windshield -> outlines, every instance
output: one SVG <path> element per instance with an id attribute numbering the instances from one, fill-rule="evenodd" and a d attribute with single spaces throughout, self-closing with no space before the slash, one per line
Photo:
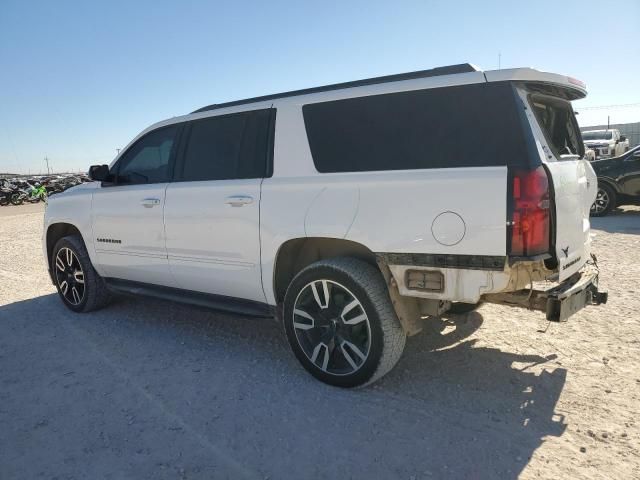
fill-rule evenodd
<path id="1" fill-rule="evenodd" d="M 612 139 L 612 132 L 610 131 L 586 131 L 588 132 L 583 132 L 582 135 L 583 140 L 599 140 L 603 139 L 608 140 Z"/>
<path id="2" fill-rule="evenodd" d="M 584 146 L 580 138 L 580 134 L 573 110 L 570 102 L 554 97 L 539 95 L 531 95 L 529 100 L 539 125 L 543 131 L 548 143 L 556 157 L 567 155 L 583 157 L 584 153 Z"/>

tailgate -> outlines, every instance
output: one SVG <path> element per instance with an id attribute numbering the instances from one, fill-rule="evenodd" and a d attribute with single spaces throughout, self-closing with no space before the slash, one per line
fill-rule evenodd
<path id="1" fill-rule="evenodd" d="M 590 207 L 595 199 L 597 188 L 597 178 L 589 162 L 583 159 L 584 148 L 578 125 L 570 102 L 562 98 L 520 90 L 523 101 L 531 107 L 527 112 L 534 136 L 539 155 L 547 170 L 553 193 L 552 207 L 555 211 L 552 233 L 552 247 L 558 260 L 559 280 L 562 281 L 578 271 L 590 257 Z"/>
<path id="2" fill-rule="evenodd" d="M 578 271 L 590 256 L 590 222 L 589 218 L 590 208 L 595 199 L 597 188 L 597 181 L 596 176 L 589 162 L 585 160 L 565 160 L 545 163 L 553 183 L 555 214 L 555 251 L 559 264 L 559 280 L 562 281 Z"/>

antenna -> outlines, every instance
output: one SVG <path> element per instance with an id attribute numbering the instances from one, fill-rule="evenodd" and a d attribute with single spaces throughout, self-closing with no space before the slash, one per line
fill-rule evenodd
<path id="1" fill-rule="evenodd" d="M 501 52 L 499 52 L 498 55 L 498 70 L 502 69 L 501 68 Z"/>

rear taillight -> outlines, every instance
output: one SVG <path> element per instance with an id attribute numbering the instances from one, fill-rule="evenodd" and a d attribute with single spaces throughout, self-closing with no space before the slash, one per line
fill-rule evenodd
<path id="1" fill-rule="evenodd" d="M 550 227 L 550 198 L 548 178 L 544 167 L 541 166 L 531 171 L 517 171 L 513 173 L 512 198 L 512 210 L 510 242 L 510 255 L 517 256 L 532 256 L 547 253 L 549 249 Z"/>

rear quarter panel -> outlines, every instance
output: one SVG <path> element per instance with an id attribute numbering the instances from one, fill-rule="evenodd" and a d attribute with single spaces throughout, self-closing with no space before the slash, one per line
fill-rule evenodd
<path id="1" fill-rule="evenodd" d="M 440 169 L 321 174 L 316 171 L 305 135 L 300 105 L 279 106 L 276 126 L 274 176 L 262 182 L 260 223 L 261 243 L 262 282 L 268 303 L 276 303 L 273 289 L 274 269 L 278 250 L 288 239 L 308 237 L 324 237 L 345 239 L 360 243 L 374 252 L 452 254 L 503 256 L 506 252 L 507 167 L 455 168 Z M 454 222 L 442 222 L 443 217 Z"/>
<path id="2" fill-rule="evenodd" d="M 358 212 L 346 238 L 363 244 L 375 252 L 484 255 L 506 255 L 506 229 L 507 167 L 483 167 L 401 171 L 374 172 L 355 174 L 349 179 L 361 190 Z"/>

